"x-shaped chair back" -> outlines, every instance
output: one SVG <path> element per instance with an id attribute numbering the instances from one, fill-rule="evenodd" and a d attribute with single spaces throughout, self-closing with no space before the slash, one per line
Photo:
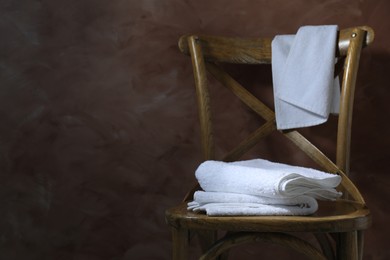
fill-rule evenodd
<path id="1" fill-rule="evenodd" d="M 229 89 L 247 106 L 266 121 L 263 125 L 253 132 L 221 159 L 225 161 L 235 161 L 256 145 L 261 139 L 276 131 L 275 112 L 247 90 L 219 65 L 219 63 L 254 64 L 271 64 L 271 39 L 248 39 L 190 35 L 182 37 L 179 41 L 179 47 L 182 52 L 191 55 L 194 72 L 201 131 L 202 148 L 204 159 L 215 159 L 214 150 L 214 141 L 209 89 L 207 77 L 207 72 Z M 372 29 L 368 27 L 357 27 L 340 31 L 338 35 L 338 46 L 336 55 L 338 59 L 335 70 L 336 74 L 343 70 L 341 89 L 341 104 L 338 122 L 336 164 L 318 148 L 296 130 L 290 131 L 279 131 L 290 140 L 326 171 L 338 174 L 343 177 L 342 182 L 343 189 L 349 193 L 356 201 L 364 203 L 363 198 L 348 177 L 349 167 L 351 128 L 354 93 L 360 55 L 362 47 L 369 45 L 373 40 L 374 35 Z"/>

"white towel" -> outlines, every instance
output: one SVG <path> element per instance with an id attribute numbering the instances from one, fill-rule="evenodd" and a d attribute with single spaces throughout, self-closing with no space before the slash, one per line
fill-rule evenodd
<path id="1" fill-rule="evenodd" d="M 275 37 L 272 42 L 272 69 L 274 89 L 275 108 L 277 129 L 289 129 L 317 125 L 326 122 L 330 113 L 338 113 L 339 106 L 340 92 L 339 79 L 334 77 L 335 52 L 338 26 L 334 25 L 328 25 L 326 26 L 305 26 L 300 28 L 296 35 L 280 35 Z"/>
<path id="2" fill-rule="evenodd" d="M 222 215 L 306 215 L 313 214 L 318 208 L 318 204 L 315 199 L 307 196 L 299 196 L 292 198 L 270 198 L 258 196 L 234 193 L 212 192 L 197 191 L 194 195 L 194 201 L 188 203 L 188 210 L 196 211 L 205 211 L 209 216 Z"/>
<path id="3" fill-rule="evenodd" d="M 290 198 L 298 196 L 305 195 L 320 199 L 326 199 L 333 200 L 341 196 L 341 192 L 339 192 L 335 189 L 341 181 L 341 177 L 337 175 L 327 173 L 313 169 L 276 163 L 261 159 L 255 159 L 251 160 L 228 163 L 219 161 L 205 161 L 198 167 L 195 173 L 197 179 L 202 189 L 209 192 L 220 192 L 245 194 L 273 198 Z"/>

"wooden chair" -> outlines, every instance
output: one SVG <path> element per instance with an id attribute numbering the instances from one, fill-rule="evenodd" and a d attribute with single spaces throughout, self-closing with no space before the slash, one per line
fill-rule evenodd
<path id="1" fill-rule="evenodd" d="M 369 227 L 371 222 L 370 212 L 360 192 L 348 177 L 349 167 L 351 127 L 354 93 L 360 55 L 362 48 L 372 43 L 374 38 L 374 32 L 370 27 L 362 26 L 338 31 L 338 46 L 336 56 L 340 58 L 335 71 L 343 71 L 341 85 L 342 89 L 340 111 L 338 118 L 337 135 L 336 162 L 334 162 L 296 130 L 279 132 L 304 152 L 325 171 L 336 173 L 342 176 L 341 189 L 347 194 L 344 198 L 330 202 L 319 202 L 319 209 L 316 214 L 308 216 L 237 216 L 209 217 L 204 214 L 187 211 L 186 204 L 192 197 L 194 191 L 200 188 L 197 184 L 186 196 L 183 203 L 166 211 L 166 220 L 172 230 L 173 238 L 173 259 L 187 259 L 188 240 L 194 234 L 200 235 L 203 254 L 199 259 L 218 259 L 226 256 L 229 248 L 248 242 L 259 241 L 266 241 L 287 246 L 304 254 L 311 259 L 362 259 L 363 245 L 363 231 Z M 214 159 L 228 161 L 237 160 L 260 140 L 276 130 L 274 112 L 242 86 L 221 68 L 221 63 L 256 64 L 271 64 L 271 39 L 246 39 L 196 35 L 185 35 L 180 38 L 179 47 L 182 52 L 191 56 L 200 115 L 201 137 L 204 159 Z M 265 119 L 265 123 L 250 135 L 223 158 L 215 158 L 210 109 L 210 102 L 206 71 L 234 93 L 240 100 L 257 114 Z M 311 232 L 320 246 L 315 246 L 294 235 L 294 233 Z M 221 238 L 218 237 L 218 231 L 226 231 L 226 235 Z"/>

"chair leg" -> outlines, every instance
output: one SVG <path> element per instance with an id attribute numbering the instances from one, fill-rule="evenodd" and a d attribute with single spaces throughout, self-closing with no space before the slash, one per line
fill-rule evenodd
<path id="1" fill-rule="evenodd" d="M 199 243 L 201 247 L 202 251 L 202 253 L 204 253 L 209 250 L 209 249 L 218 239 L 218 232 L 213 230 L 197 230 L 198 237 Z M 228 253 L 226 252 L 224 253 L 215 259 L 216 260 L 224 260 L 228 259 Z"/>
<path id="2" fill-rule="evenodd" d="M 337 253 L 338 257 L 337 259 L 342 260 L 357 260 L 359 259 L 358 246 L 358 234 L 357 230 L 352 232 L 340 233 Z"/>
<path id="3" fill-rule="evenodd" d="M 334 251 L 331 240 L 332 238 L 329 237 L 328 234 L 324 233 L 315 233 L 314 235 L 316 238 L 321 248 L 323 253 L 326 257 L 326 259 L 331 260 L 335 260 L 335 256 Z"/>
<path id="4" fill-rule="evenodd" d="M 196 232 L 198 236 L 199 245 L 200 245 L 202 252 L 204 252 L 208 250 L 210 246 L 212 246 L 215 242 L 217 239 L 217 231 L 211 230 L 197 230 Z"/>
<path id="5" fill-rule="evenodd" d="M 364 231 L 358 231 L 357 235 L 358 241 L 358 256 L 359 258 L 357 259 L 361 260 L 363 259 L 363 255 L 364 241 Z"/>
<path id="6" fill-rule="evenodd" d="M 173 255 L 172 259 L 175 260 L 181 260 L 188 259 L 188 254 L 189 236 L 189 232 L 187 229 L 177 228 L 172 228 L 172 233 L 173 251 Z"/>

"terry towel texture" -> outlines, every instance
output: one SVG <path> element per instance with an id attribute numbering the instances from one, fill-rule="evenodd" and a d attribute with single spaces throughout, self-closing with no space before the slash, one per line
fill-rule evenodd
<path id="1" fill-rule="evenodd" d="M 313 169 L 302 167 L 276 163 L 261 159 L 256 159 L 252 160 L 242 161 L 228 163 L 219 161 L 206 161 L 199 166 L 195 173 L 197 179 L 201 187 L 206 192 L 197 192 L 194 197 L 194 201 L 188 204 L 188 209 L 196 211 L 200 210 L 205 211 L 209 215 L 305 215 L 314 213 L 317 209 L 317 203 L 315 199 L 333 200 L 341 196 L 341 192 L 336 191 L 335 187 L 337 187 L 341 181 L 341 177 L 337 175 L 327 173 Z"/>
<path id="2" fill-rule="evenodd" d="M 307 196 L 299 196 L 292 198 L 271 198 L 251 195 L 234 193 L 212 192 L 197 191 L 194 195 L 194 201 L 188 203 L 188 209 L 195 211 L 205 211 L 209 216 L 216 215 L 304 215 L 313 214 L 318 208 L 318 203 L 314 198 Z"/>
<path id="3" fill-rule="evenodd" d="M 275 108 L 277 127 L 279 129 L 289 129 L 317 125 L 326 122 L 330 113 L 338 113 L 339 107 L 340 91 L 339 80 L 334 78 L 335 53 L 336 49 L 337 33 L 338 28 L 336 25 L 326 25 L 322 26 L 305 26 L 300 28 L 296 35 L 280 35 L 275 37 L 272 42 L 272 69 L 274 89 Z"/>

